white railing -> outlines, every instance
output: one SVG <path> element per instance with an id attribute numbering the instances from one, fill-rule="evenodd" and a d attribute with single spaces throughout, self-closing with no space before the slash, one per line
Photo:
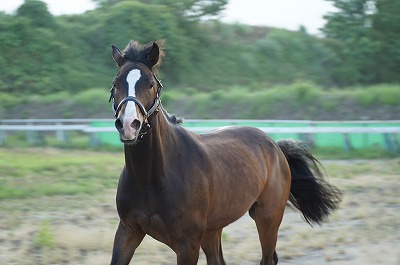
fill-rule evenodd
<path id="1" fill-rule="evenodd" d="M 398 139 L 397 135 L 400 134 L 400 121 L 339 121 L 344 127 L 330 126 L 328 125 L 340 123 L 337 121 L 323 121 L 287 120 L 190 120 L 185 120 L 184 127 L 196 133 L 206 133 L 219 128 L 221 123 L 232 125 L 236 125 L 244 122 L 248 123 L 271 124 L 277 124 L 274 126 L 267 126 L 259 125 L 258 128 L 269 134 L 297 134 L 306 135 L 308 139 L 312 139 L 312 135 L 331 133 L 344 135 L 345 146 L 349 134 L 355 133 L 360 134 L 384 134 L 387 139 L 387 145 L 391 145 L 398 146 Z M 25 120 L 17 119 L 12 120 L 0 120 L 0 145 L 6 141 L 7 135 L 13 132 L 23 131 L 27 133 L 27 139 L 30 144 L 35 142 L 35 132 L 55 132 L 57 140 L 61 142 L 65 142 L 67 138 L 67 131 L 77 131 L 85 133 L 89 135 L 90 139 L 95 139 L 97 133 L 104 132 L 116 132 L 115 126 L 105 127 L 94 127 L 90 124 L 97 122 L 108 122 L 113 123 L 114 119 L 29 119 Z M 301 125 L 301 127 L 284 127 L 281 125 L 290 123 L 295 123 Z M 200 123 L 206 122 L 209 126 L 190 126 L 190 124 Z M 395 126 L 381 127 L 371 127 L 380 124 L 392 124 Z M 359 127 L 361 124 L 366 126 Z M 321 125 L 325 127 L 317 127 Z"/>

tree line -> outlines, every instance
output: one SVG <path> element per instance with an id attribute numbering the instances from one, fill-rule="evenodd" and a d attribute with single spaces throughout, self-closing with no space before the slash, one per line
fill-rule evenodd
<path id="1" fill-rule="evenodd" d="M 400 1 L 384 0 L 330 0 L 338 10 L 325 16 L 328 24 L 322 29 L 324 37 L 311 36 L 303 26 L 296 32 L 265 27 L 255 27 L 237 24 L 225 24 L 216 19 L 228 2 L 224 0 L 97 0 L 98 8 L 79 15 L 52 16 L 45 3 L 37 0 L 26 0 L 13 14 L 0 13 L 0 92 L 46 94 L 56 91 L 78 92 L 89 88 L 108 87 L 117 69 L 110 56 L 111 52 L 110 45 L 114 44 L 122 49 L 132 38 L 144 43 L 157 39 L 166 39 L 166 56 L 159 75 L 171 89 L 187 88 L 209 91 L 235 86 L 245 86 L 253 90 L 264 89 L 277 84 L 288 84 L 298 81 L 308 81 L 324 87 L 336 87 L 400 82 Z"/>

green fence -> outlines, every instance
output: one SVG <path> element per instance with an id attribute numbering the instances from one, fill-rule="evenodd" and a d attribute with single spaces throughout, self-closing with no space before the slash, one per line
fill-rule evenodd
<path id="1" fill-rule="evenodd" d="M 316 128 L 326 127 L 333 128 L 377 128 L 400 127 L 400 121 L 390 121 L 386 122 L 378 121 L 365 121 L 328 122 L 306 121 L 282 121 L 260 120 L 185 120 L 183 126 L 190 130 L 200 131 L 198 133 L 206 132 L 214 128 L 233 125 L 244 126 L 249 126 L 263 128 L 270 136 L 274 140 L 285 138 L 302 139 L 318 147 L 332 147 L 360 149 L 375 147 L 398 150 L 400 139 L 400 134 L 398 133 L 317 133 L 318 132 L 305 134 L 299 133 L 268 133 L 268 128 L 305 128 L 303 127 Z M 95 133 L 100 144 L 120 145 L 119 137 L 116 131 L 114 132 L 103 132 Z M 111 122 L 93 122 L 90 126 L 97 127 L 112 127 L 115 125 Z"/>

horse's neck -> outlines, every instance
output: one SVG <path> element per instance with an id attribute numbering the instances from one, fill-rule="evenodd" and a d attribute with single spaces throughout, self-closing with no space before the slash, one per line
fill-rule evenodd
<path id="1" fill-rule="evenodd" d="M 162 111 L 160 111 L 149 120 L 150 127 L 150 131 L 142 137 L 136 145 L 131 146 L 129 145 L 125 145 L 125 161 L 127 169 L 133 176 L 141 178 L 144 180 L 147 178 L 151 178 L 155 176 L 163 176 L 162 172 L 165 170 L 164 157 L 169 148 L 168 143 L 166 139 L 170 140 L 175 138 L 173 128 L 164 115 Z"/>

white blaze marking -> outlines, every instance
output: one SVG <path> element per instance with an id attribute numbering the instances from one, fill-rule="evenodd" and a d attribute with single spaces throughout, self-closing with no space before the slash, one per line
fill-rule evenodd
<path id="1" fill-rule="evenodd" d="M 136 97 L 135 85 L 140 78 L 141 76 L 140 70 L 136 69 L 134 69 L 129 72 L 126 80 L 128 84 L 128 96 Z M 128 101 L 125 110 L 125 116 L 128 117 L 136 117 L 138 116 L 136 110 L 136 105 L 133 101 Z"/>

